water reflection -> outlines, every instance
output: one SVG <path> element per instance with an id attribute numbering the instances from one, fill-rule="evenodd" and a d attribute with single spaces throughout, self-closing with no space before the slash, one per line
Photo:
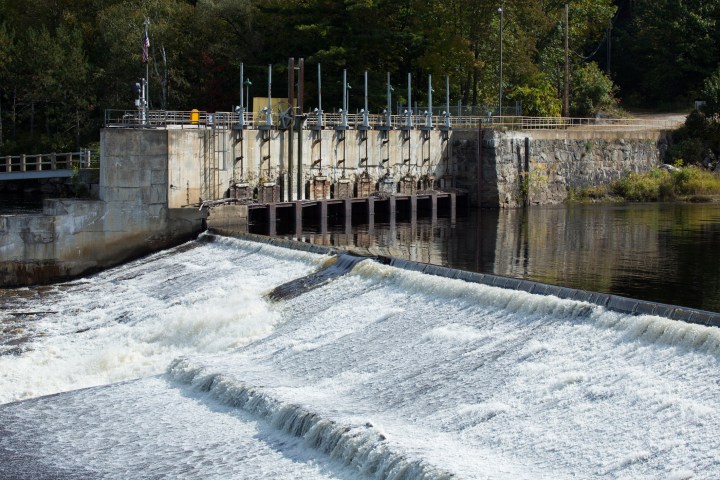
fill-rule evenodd
<path id="1" fill-rule="evenodd" d="M 468 270 L 534 280 L 554 284 L 715 311 L 720 311 L 720 204 L 644 204 L 640 205 L 548 207 L 533 207 L 522 210 L 480 210 L 459 218 L 454 226 L 448 218 L 438 218 L 437 223 L 422 217 L 414 224 L 379 219 L 373 224 L 353 225 L 351 229 L 342 224 L 330 224 L 328 233 L 322 235 L 316 225 L 304 225 L 301 237 L 280 231 L 280 236 L 319 244 L 348 247 L 376 255 L 385 255 Z"/>

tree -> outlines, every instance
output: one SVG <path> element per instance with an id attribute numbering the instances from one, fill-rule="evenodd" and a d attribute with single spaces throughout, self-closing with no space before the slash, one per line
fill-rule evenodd
<path id="1" fill-rule="evenodd" d="M 616 46 L 616 76 L 626 95 L 633 94 L 645 103 L 669 102 L 676 99 L 688 100 L 699 92 L 704 78 L 708 77 L 720 62 L 720 52 L 717 48 L 720 38 L 720 2 L 701 0 L 656 0 L 658 1 L 627 2 L 623 5 L 629 13 L 630 20 L 618 30 Z"/>

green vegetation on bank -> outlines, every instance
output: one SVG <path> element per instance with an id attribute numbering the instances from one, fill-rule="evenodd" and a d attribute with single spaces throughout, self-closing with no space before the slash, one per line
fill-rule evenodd
<path id="1" fill-rule="evenodd" d="M 661 168 L 655 168 L 643 174 L 632 173 L 608 185 L 594 186 L 572 191 L 569 200 L 573 202 L 600 201 L 634 201 L 632 202 L 683 200 L 696 201 L 709 201 L 714 197 L 720 197 L 720 173 L 714 173 L 704 168 L 692 165 L 684 167 L 679 163 L 671 169 Z"/>

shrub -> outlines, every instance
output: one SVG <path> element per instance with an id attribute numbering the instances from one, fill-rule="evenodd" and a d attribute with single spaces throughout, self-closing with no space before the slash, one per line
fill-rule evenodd
<path id="1" fill-rule="evenodd" d="M 701 94 L 703 99 L 706 103 L 702 110 L 708 117 L 714 117 L 720 113 L 720 67 L 714 73 L 704 80 L 704 85 Z"/>
<path id="2" fill-rule="evenodd" d="M 704 152 L 704 146 L 702 140 L 698 138 L 687 138 L 674 145 L 672 145 L 667 151 L 668 159 L 674 162 L 680 160 L 684 161 L 687 164 L 698 163 L 702 161 Z"/>
<path id="3" fill-rule="evenodd" d="M 614 109 L 619 101 L 615 98 L 616 88 L 611 79 L 603 72 L 600 69 L 596 63 L 592 62 L 577 69 L 574 73 L 572 81 L 572 89 L 570 103 L 571 116 L 592 116 L 603 110 Z"/>
<path id="4" fill-rule="evenodd" d="M 720 175 L 716 174 L 695 166 L 689 166 L 673 172 L 665 170 L 655 169 L 643 174 L 631 173 L 626 177 L 612 183 L 611 191 L 629 201 L 648 201 L 667 200 L 682 196 L 708 195 L 720 195 Z"/>
<path id="5" fill-rule="evenodd" d="M 520 86 L 515 88 L 508 96 L 509 99 L 521 102 L 524 115 L 542 117 L 559 117 L 561 114 L 561 100 L 557 98 L 555 90 L 552 85 L 545 81 L 541 81 L 537 86 Z"/>

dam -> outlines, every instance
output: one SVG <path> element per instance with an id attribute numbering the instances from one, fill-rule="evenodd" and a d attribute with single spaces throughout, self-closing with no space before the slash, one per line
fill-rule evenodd
<path id="1" fill-rule="evenodd" d="M 353 203 L 363 203 L 365 218 L 372 219 L 376 204 L 394 213 L 395 207 L 406 210 L 411 218 L 421 208 L 454 216 L 458 206 L 506 208 L 563 203 L 574 189 L 610 182 L 629 172 L 643 172 L 660 165 L 669 141 L 668 123 L 626 119 L 543 119 L 528 117 L 458 117 L 423 115 L 339 115 L 299 114 L 289 119 L 275 112 L 261 118 L 252 113 L 223 112 L 109 111 L 100 138 L 98 199 L 47 199 L 41 215 L 0 216 L 0 285 L 34 284 L 75 277 L 193 238 L 207 226 L 239 228 L 248 225 L 253 211 L 270 224 L 270 235 L 280 219 L 278 208 L 295 208 L 290 217 L 298 227 L 307 210 L 314 208 L 322 224 L 331 205 L 340 205 L 347 220 L 352 223 Z"/>
<path id="2" fill-rule="evenodd" d="M 390 265 L 371 259 L 348 260 L 325 247 L 282 241 L 203 235 L 198 239 L 71 283 L 4 292 L 3 323 L 24 326 L 22 337 L 0 346 L 0 476 L 49 475 L 70 478 L 152 478 L 163 476 L 218 478 L 406 479 L 487 478 L 715 478 L 720 470 L 718 452 L 718 328 L 667 319 L 668 310 L 625 312 L 587 297 L 574 299 L 494 286 L 495 282 L 477 283 L 462 271 L 443 276 L 419 272 L 411 263 Z"/>

